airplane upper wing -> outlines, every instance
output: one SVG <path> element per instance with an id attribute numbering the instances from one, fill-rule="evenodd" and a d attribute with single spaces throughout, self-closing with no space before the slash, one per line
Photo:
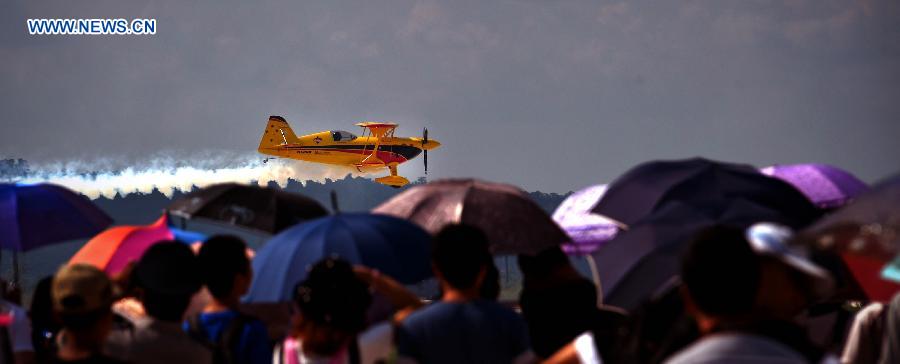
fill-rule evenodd
<path id="1" fill-rule="evenodd" d="M 368 130 L 369 130 L 373 136 L 380 139 L 381 138 L 393 136 L 393 131 L 397 128 L 398 124 L 394 123 L 382 122 L 362 122 L 354 124 Z"/>
<path id="2" fill-rule="evenodd" d="M 376 140 L 374 147 L 369 154 L 362 159 L 357 165 L 357 169 L 364 166 L 382 166 L 386 164 L 377 157 L 377 152 L 383 138 L 388 138 L 393 136 L 394 131 L 398 125 L 397 123 L 377 122 L 362 122 L 354 124 L 368 130 Z"/>

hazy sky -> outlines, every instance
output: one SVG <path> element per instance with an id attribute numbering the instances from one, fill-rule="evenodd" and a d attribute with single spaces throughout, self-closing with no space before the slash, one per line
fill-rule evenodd
<path id="1" fill-rule="evenodd" d="M 0 4 L 0 157 L 22 157 L 35 162 L 111 159 L 141 161 L 161 151 L 178 151 L 189 161 L 219 151 L 254 153 L 268 114 L 284 115 L 298 133 L 335 129 L 357 130 L 351 124 L 364 120 L 399 121 L 398 135 L 419 135 L 424 125 L 444 146 L 429 154 L 430 177 L 473 176 L 517 184 L 526 188 L 560 192 L 610 180 L 641 160 L 699 155 L 760 165 L 814 161 L 834 163 L 871 182 L 900 170 L 900 2 L 894 0 L 846 1 L 819 0 L 765 1 L 372 1 L 40 1 Z M 156 36 L 27 36 L 26 18 L 121 18 L 157 18 Z M 400 172 L 412 178 L 421 173 L 420 158 L 403 166 Z"/>

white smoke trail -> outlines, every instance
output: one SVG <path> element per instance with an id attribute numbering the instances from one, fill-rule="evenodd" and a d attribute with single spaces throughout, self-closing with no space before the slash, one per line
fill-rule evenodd
<path id="1" fill-rule="evenodd" d="M 95 199 L 101 196 L 112 198 L 118 194 L 124 196 L 134 193 L 148 194 L 156 189 L 170 198 L 175 191 L 189 191 L 194 187 L 204 187 L 218 183 L 232 182 L 248 184 L 255 182 L 265 185 L 272 181 L 285 188 L 290 178 L 303 184 L 307 181 L 323 182 L 327 179 L 339 179 L 351 174 L 360 174 L 353 168 L 279 159 L 263 163 L 261 157 L 254 156 L 239 158 L 203 158 L 193 161 L 164 157 L 153 158 L 149 162 L 137 167 L 131 166 L 115 171 L 98 171 L 97 166 L 114 164 L 109 161 L 79 162 L 40 166 L 22 183 L 51 183 L 61 185 Z"/>

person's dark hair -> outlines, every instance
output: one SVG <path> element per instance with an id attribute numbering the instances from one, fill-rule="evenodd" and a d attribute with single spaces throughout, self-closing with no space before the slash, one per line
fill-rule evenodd
<path id="1" fill-rule="evenodd" d="M 53 275 L 43 278 L 39 281 L 34 290 L 31 303 L 29 315 L 33 326 L 37 328 L 45 328 L 49 326 L 56 327 L 53 312 L 53 303 L 51 293 Z"/>
<path id="2" fill-rule="evenodd" d="M 171 241 L 163 241 L 155 244 L 148 249 L 136 265 L 132 275 L 133 284 L 141 290 L 142 294 L 140 298 L 145 309 L 150 316 L 163 321 L 180 322 L 190 302 L 191 298 L 201 287 L 200 272 L 197 266 L 197 258 L 188 246 L 182 243 Z"/>
<path id="3" fill-rule="evenodd" d="M 53 275 L 42 278 L 37 284 L 33 294 L 29 314 L 32 325 L 32 331 L 31 336 L 35 351 L 37 362 L 44 362 L 48 358 L 52 356 L 55 345 L 55 337 L 60 328 L 60 324 L 53 310 L 53 304 L 51 292 Z"/>
<path id="4" fill-rule="evenodd" d="M 227 235 L 218 235 L 210 238 L 203 243 L 198 255 L 198 264 L 201 274 L 201 280 L 206 286 L 213 297 L 222 300 L 227 299 L 233 290 L 235 278 L 239 275 L 249 275 L 251 271 L 250 261 L 246 254 L 246 245 L 243 240 L 235 236 Z"/>
<path id="5" fill-rule="evenodd" d="M 84 313 L 75 314 L 57 313 L 58 318 L 63 327 L 75 332 L 83 332 L 92 330 L 98 322 L 108 315 L 112 313 L 110 306 Z"/>
<path id="6" fill-rule="evenodd" d="M 480 291 L 480 298 L 493 301 L 496 301 L 499 297 L 501 289 L 499 272 L 492 259 L 490 259 L 486 264 L 486 273 Z"/>
<path id="7" fill-rule="evenodd" d="M 552 247 L 543 250 L 535 255 L 518 255 L 518 265 L 525 279 L 540 279 L 549 275 L 560 267 L 569 266 L 571 264 L 563 251 L 558 247 Z"/>
<path id="8" fill-rule="evenodd" d="M 486 235 L 480 229 L 468 225 L 460 224 L 458 225 L 450 225 L 441 230 L 434 238 L 432 249 L 432 261 L 435 268 L 452 287 L 459 289 L 468 289 L 475 285 L 479 274 L 489 262 L 490 254 Z"/>
<path id="9" fill-rule="evenodd" d="M 752 250 L 745 237 L 744 230 L 736 227 L 726 226 L 714 226 L 701 231 L 693 238 L 682 260 L 681 278 L 693 302 L 699 310 L 706 314 L 714 316 L 733 316 L 749 313 L 753 307 L 760 283 L 760 260 Z"/>
<path id="10" fill-rule="evenodd" d="M 298 284 L 294 291 L 294 301 L 302 316 L 302 323 L 303 347 L 306 352 L 322 355 L 331 355 L 336 353 L 366 327 L 366 311 L 372 300 L 366 284 L 357 277 L 349 263 L 338 259 L 329 258 L 320 261 L 313 266 L 306 279 Z"/>

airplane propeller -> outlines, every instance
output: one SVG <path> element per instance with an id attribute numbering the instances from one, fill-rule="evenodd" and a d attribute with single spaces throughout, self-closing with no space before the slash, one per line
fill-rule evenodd
<path id="1" fill-rule="evenodd" d="M 423 134 L 422 145 L 424 154 L 423 157 L 425 175 L 427 175 L 428 169 L 428 150 L 424 148 L 428 142 L 428 130 L 427 128 L 423 128 Z"/>

